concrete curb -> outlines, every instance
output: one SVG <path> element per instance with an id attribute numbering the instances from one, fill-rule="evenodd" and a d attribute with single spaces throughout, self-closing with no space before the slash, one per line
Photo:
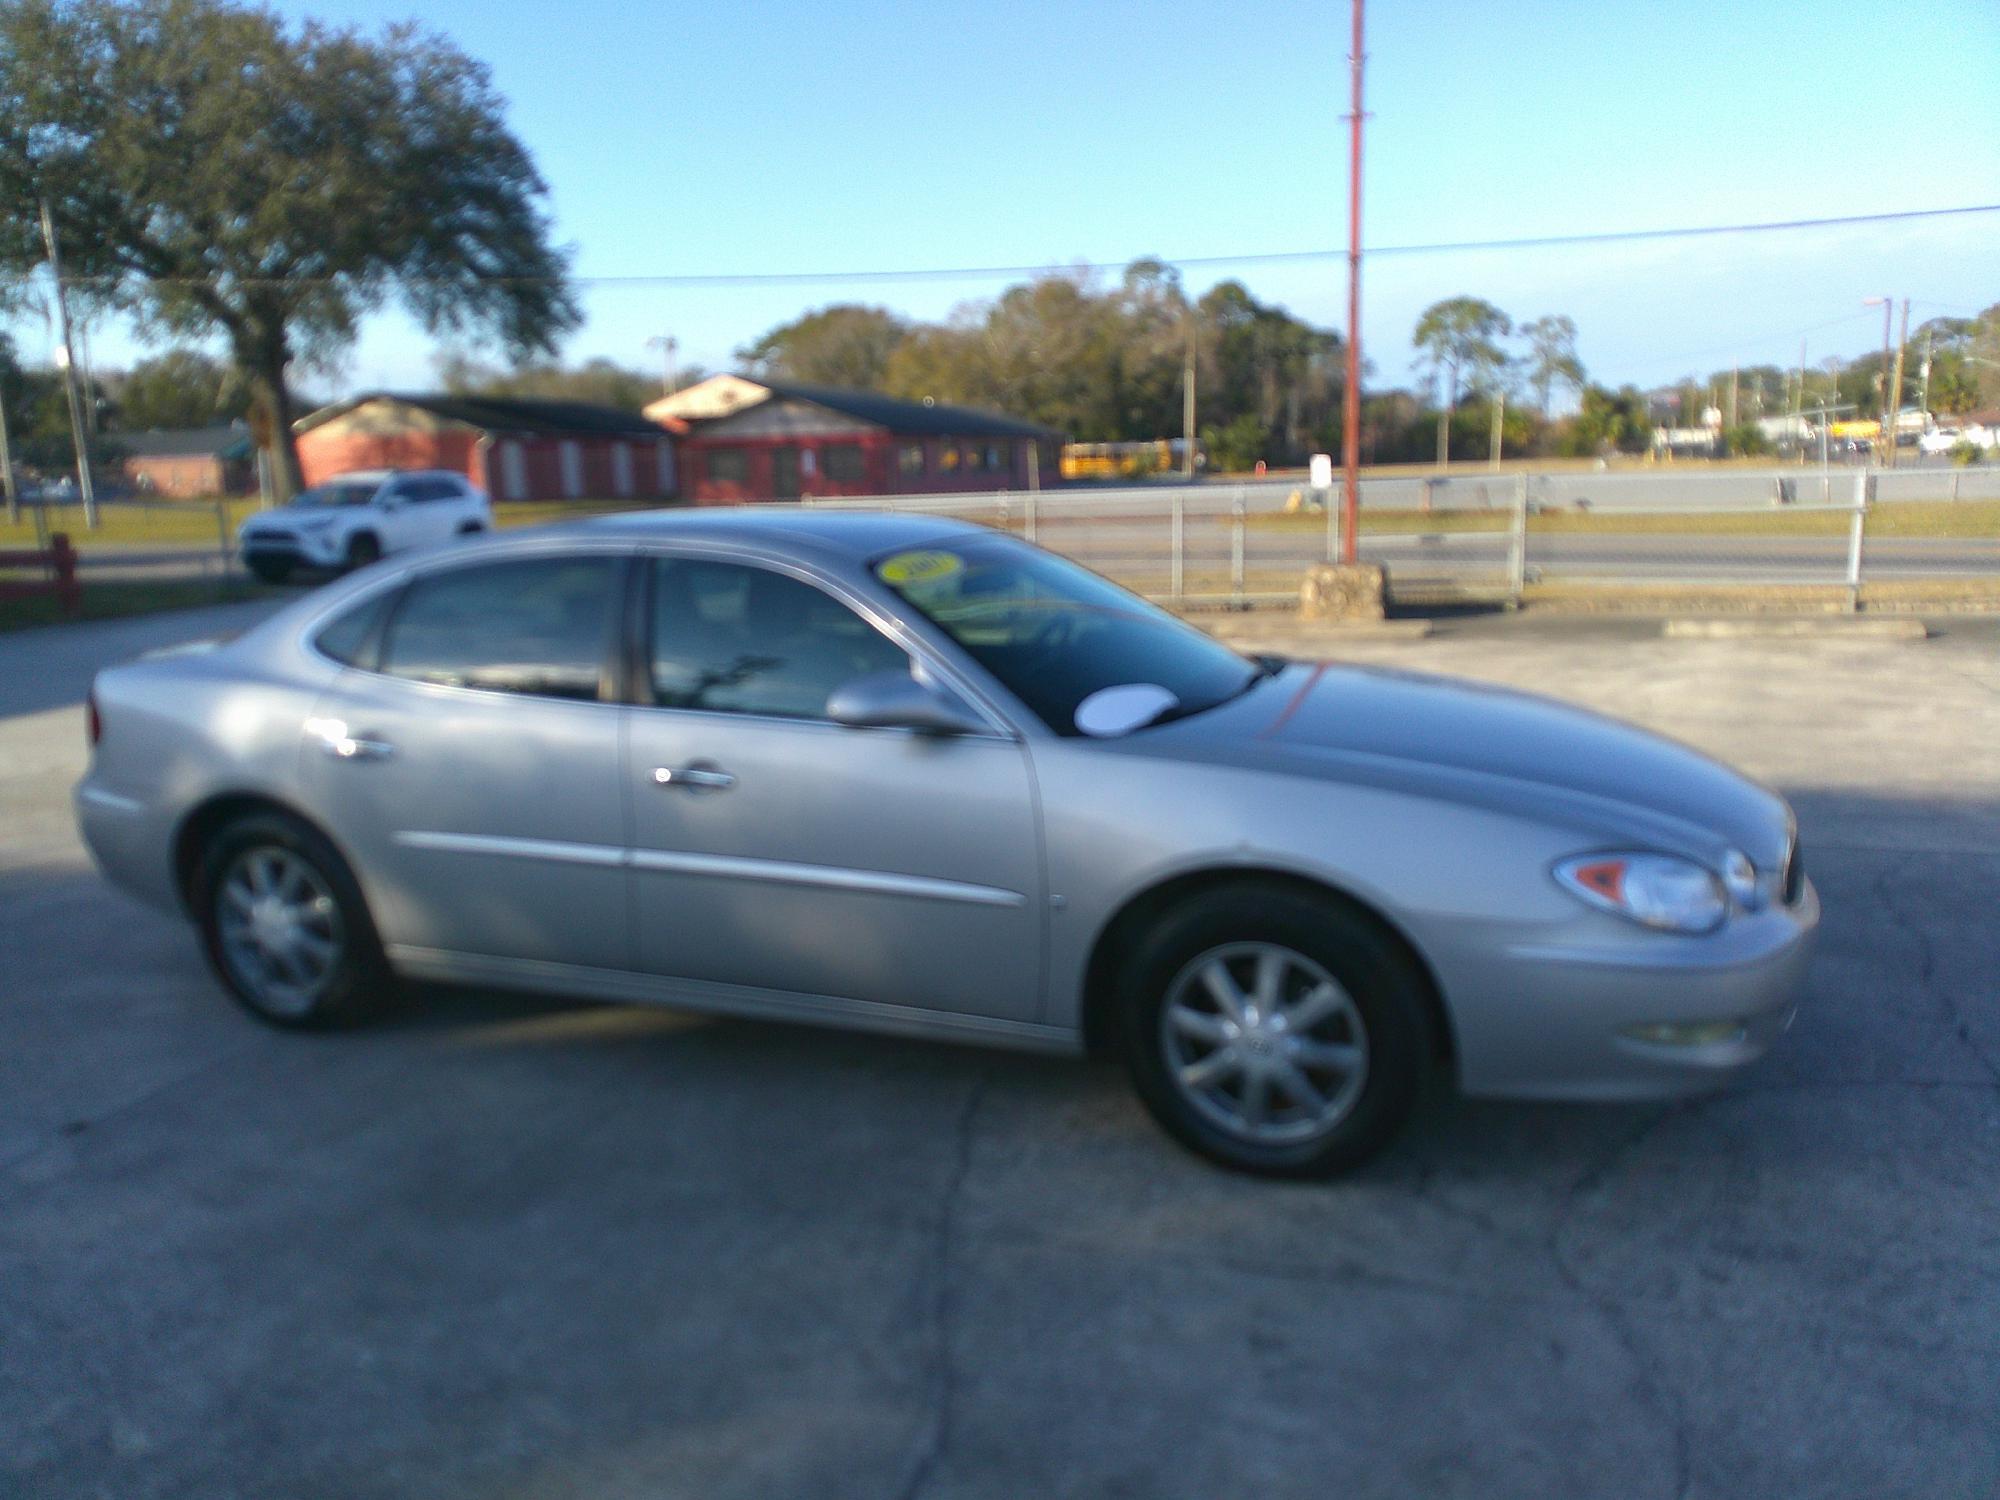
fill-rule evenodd
<path id="1" fill-rule="evenodd" d="M 1672 619 L 1663 623 L 1661 633 L 1664 638 L 1727 639 L 1760 638 L 1803 638 L 1826 639 L 1851 638 L 1907 640 L 1927 639 L 1929 629 L 1922 619 L 1911 617 L 1886 618 L 1810 617 L 1749 617 L 1722 619 Z"/>

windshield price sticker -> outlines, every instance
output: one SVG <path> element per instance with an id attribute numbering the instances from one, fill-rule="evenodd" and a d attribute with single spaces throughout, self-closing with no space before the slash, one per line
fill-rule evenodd
<path id="1" fill-rule="evenodd" d="M 899 587 L 935 583 L 962 571 L 965 563 L 957 554 L 939 550 L 923 550 L 898 554 L 884 561 L 878 568 L 878 575 L 886 582 Z"/>

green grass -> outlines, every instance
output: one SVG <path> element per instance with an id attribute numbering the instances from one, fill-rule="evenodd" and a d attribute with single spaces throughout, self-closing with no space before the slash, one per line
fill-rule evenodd
<path id="1" fill-rule="evenodd" d="M 106 545 L 136 546 L 219 542 L 216 503 L 212 501 L 157 501 L 144 504 L 105 503 L 99 507 L 100 525 L 94 530 L 87 528 L 81 505 L 49 506 L 44 511 L 48 533 L 66 532 L 77 549 Z M 0 550 L 27 548 L 39 545 L 32 508 L 23 507 L 21 521 L 10 525 L 0 510 Z M 236 526 L 257 508 L 254 500 L 237 500 L 224 503 L 227 532 L 232 541 Z"/>
<path id="2" fill-rule="evenodd" d="M 192 580 L 87 582 L 83 586 L 78 616 L 66 616 L 54 595 L 0 598 L 0 632 L 82 620 L 119 618 L 156 612 L 281 596 L 281 591 L 249 583 Z"/>
<path id="3" fill-rule="evenodd" d="M 1528 529 L 1535 534 L 1670 535 L 1846 536 L 1852 520 L 1846 511 L 1773 509 L 1769 510 L 1662 514 L 1626 514 L 1610 509 L 1589 512 L 1554 510 L 1531 515 Z M 1896 501 L 1872 506 L 1867 517 L 1867 536 L 1965 539 L 2000 538 L 2000 501 Z M 1498 532 L 1507 530 L 1511 520 L 1507 510 L 1364 510 L 1360 517 L 1362 534 Z M 1325 515 L 1284 513 L 1248 517 L 1245 524 L 1267 530 L 1325 533 Z"/>

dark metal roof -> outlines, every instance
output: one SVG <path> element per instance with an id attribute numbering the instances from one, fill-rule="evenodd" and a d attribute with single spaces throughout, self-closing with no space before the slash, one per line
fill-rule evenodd
<path id="1" fill-rule="evenodd" d="M 239 425 L 222 425 L 193 429 L 157 429 L 107 434 L 128 456 L 134 458 L 211 456 L 225 460 L 247 458 L 252 453 L 252 438 L 247 428 Z"/>
<path id="2" fill-rule="evenodd" d="M 937 436 L 1059 438 L 1055 430 L 1022 420 L 966 407 L 906 400 L 869 391 L 804 384 L 747 376 L 743 378 L 770 391 L 774 398 L 808 402 L 898 434 Z M 696 435 L 708 422 L 694 423 Z M 711 420 L 726 421 L 726 416 Z"/>
<path id="3" fill-rule="evenodd" d="M 415 407 L 450 421 L 495 432 L 663 437 L 667 429 L 635 412 L 591 403 L 497 396 L 377 391 L 361 394 L 313 411 L 295 424 L 298 431 L 305 432 L 371 401 L 384 400 Z"/>

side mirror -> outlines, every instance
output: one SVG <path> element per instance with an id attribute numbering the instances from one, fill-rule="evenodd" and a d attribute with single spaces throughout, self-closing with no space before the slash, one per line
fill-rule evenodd
<path id="1" fill-rule="evenodd" d="M 981 734 L 988 731 L 988 723 L 951 694 L 921 682 L 906 672 L 886 671 L 854 678 L 834 691 L 827 704 L 827 716 L 837 723 L 854 728 L 873 727 L 902 728 L 937 735 Z"/>
<path id="2" fill-rule="evenodd" d="M 387 511 L 393 511 L 402 507 L 403 499 L 399 493 L 389 492 L 377 495 L 374 503 L 377 508 Z"/>

